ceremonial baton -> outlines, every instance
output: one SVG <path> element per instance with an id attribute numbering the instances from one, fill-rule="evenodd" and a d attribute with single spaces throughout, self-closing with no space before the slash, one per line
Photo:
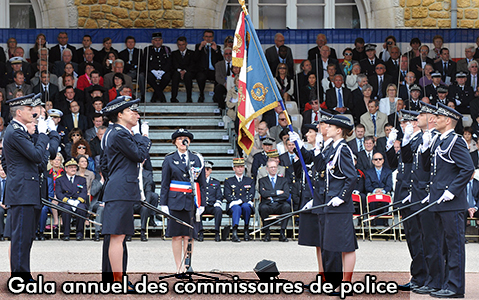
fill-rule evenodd
<path id="1" fill-rule="evenodd" d="M 354 220 L 373 213 L 378 211 L 382 209 L 388 208 L 395 205 L 400 204 L 396 202 L 390 204 L 389 205 L 380 207 L 376 209 L 370 211 L 357 216 L 353 217 L 353 221 Z"/>
<path id="2" fill-rule="evenodd" d="M 164 212 L 146 201 L 140 200 L 141 205 L 153 211 L 158 214 L 176 221 L 177 222 L 192 229 L 194 229 L 194 227 L 180 219 L 169 214 Z"/>
<path id="3" fill-rule="evenodd" d="M 391 211 L 387 211 L 378 215 L 374 216 L 362 221 L 363 223 L 369 221 L 373 220 L 387 214 L 389 214 L 400 210 L 406 208 L 413 206 L 419 203 L 422 203 L 419 201 L 415 202 L 413 202 L 411 203 L 400 207 L 392 210 Z"/>
<path id="4" fill-rule="evenodd" d="M 438 203 L 436 202 L 438 201 L 433 201 L 435 202 L 431 203 L 428 205 L 417 211 L 401 221 L 397 223 L 392 225 L 385 229 L 381 232 L 378 234 L 381 234 L 390 229 L 397 226 L 406 221 L 414 216 L 431 207 Z"/>
<path id="5" fill-rule="evenodd" d="M 42 204 L 49 207 L 72 215 L 73 216 L 86 220 L 95 225 L 102 226 L 102 224 L 93 220 L 91 220 L 87 217 L 85 217 L 81 215 L 67 209 L 58 205 L 54 204 L 47 200 L 42 198 Z"/>
<path id="6" fill-rule="evenodd" d="M 80 210 L 88 213 L 96 217 L 97 215 L 97 214 L 87 209 L 81 207 L 77 207 L 67 202 L 64 202 L 60 200 L 56 199 L 52 197 L 47 197 L 50 199 L 54 201 L 57 201 L 72 207 L 74 207 Z"/>
<path id="7" fill-rule="evenodd" d="M 292 216 L 292 213 L 289 213 L 288 216 L 283 217 L 267 225 L 263 226 L 263 227 L 256 230 L 250 233 L 251 234 L 256 234 L 254 233 L 259 232 L 264 229 L 269 227 L 282 221 L 285 219 L 286 219 Z"/>
<path id="8" fill-rule="evenodd" d="M 301 213 L 315 209 L 325 207 L 329 205 L 327 204 L 323 204 L 315 206 L 314 206 L 310 208 L 298 210 L 296 211 L 290 212 L 280 215 L 273 216 L 265 219 L 265 221 L 273 220 L 276 219 L 285 217 L 294 215 L 295 214 Z"/>

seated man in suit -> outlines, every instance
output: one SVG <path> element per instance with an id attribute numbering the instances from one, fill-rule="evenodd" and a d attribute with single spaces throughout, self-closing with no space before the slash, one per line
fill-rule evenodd
<path id="1" fill-rule="evenodd" d="M 286 140 L 286 147 L 285 145 L 286 152 L 285 152 L 279 156 L 279 164 L 282 166 L 288 167 L 288 169 L 293 170 L 293 163 L 294 163 L 297 156 L 294 150 L 295 150 L 295 144 L 289 140 L 289 134 Z"/>
<path id="2" fill-rule="evenodd" d="M 206 195 L 204 200 L 206 201 L 205 209 L 202 215 L 214 215 L 215 225 L 215 241 L 220 243 L 220 233 L 222 217 L 222 209 L 223 195 L 220 182 L 216 178 L 211 177 L 213 162 L 209 161 L 204 161 L 206 182 Z M 203 223 L 201 218 L 200 222 L 195 223 L 198 227 L 198 241 L 203 241 Z M 233 236 L 232 240 L 236 242 L 234 235 Z"/>
<path id="3" fill-rule="evenodd" d="M 104 83 L 103 85 L 107 90 L 111 89 L 114 85 L 113 78 L 116 72 L 117 73 L 122 73 L 125 81 L 124 85 L 128 86 L 132 91 L 133 89 L 132 78 L 127 74 L 124 73 L 124 61 L 121 59 L 116 59 L 113 63 L 112 68 L 112 72 L 106 73 L 103 79 Z"/>
<path id="4" fill-rule="evenodd" d="M 351 114 L 351 109 L 353 109 L 353 104 L 352 95 L 351 91 L 343 86 L 344 80 L 342 75 L 338 74 L 334 76 L 334 85 L 335 87 L 326 91 L 326 105 L 329 111 L 334 114 Z"/>
<path id="5" fill-rule="evenodd" d="M 95 113 L 91 118 L 93 125 L 94 126 L 85 131 L 85 133 L 84 137 L 86 141 L 90 143 L 92 139 L 93 139 L 97 136 L 97 132 L 99 127 L 103 126 L 103 115 L 100 113 Z"/>
<path id="6" fill-rule="evenodd" d="M 359 122 L 365 126 L 365 136 L 374 136 L 376 140 L 378 137 L 385 137 L 384 126 L 387 122 L 387 115 L 379 111 L 379 107 L 378 100 L 370 100 L 368 104 L 368 112 L 362 115 Z"/>
<path id="7" fill-rule="evenodd" d="M 329 65 L 331 64 L 336 66 L 336 74 L 342 74 L 341 70 L 343 69 L 341 68 L 340 68 L 338 60 L 330 56 L 331 52 L 330 47 L 325 45 L 323 47 L 322 45 L 320 52 L 320 56 L 317 61 L 316 59 L 311 60 L 312 68 L 312 72 L 317 74 L 317 79 L 320 83 L 323 79 L 323 78 L 327 78 L 328 74 L 327 70 Z M 317 65 L 318 71 L 316 68 Z"/>
<path id="8" fill-rule="evenodd" d="M 308 50 L 308 60 L 311 61 L 317 59 L 320 55 L 320 51 L 323 46 L 327 44 L 327 39 L 325 34 L 319 33 L 316 38 L 316 42 L 317 46 L 312 48 Z M 330 47 L 329 46 L 330 52 L 329 58 L 337 59 L 337 55 L 335 49 Z"/>
<path id="9" fill-rule="evenodd" d="M 36 65 L 36 69 L 34 70 L 38 70 L 35 74 L 31 79 L 30 81 L 31 81 L 32 86 L 35 86 L 40 82 L 41 72 L 45 70 L 45 71 L 48 70 L 48 63 L 47 59 L 41 59 L 38 59 L 37 63 L 34 65 Z M 50 80 L 50 81 L 57 85 L 58 81 L 58 77 L 54 74 L 52 74 L 49 70 Z"/>
<path id="10" fill-rule="evenodd" d="M 474 178 L 474 173 L 467 185 L 466 192 L 468 204 L 468 207 L 466 215 L 466 228 L 469 222 L 467 219 L 467 217 L 472 218 L 479 218 L 479 214 L 478 210 L 479 204 L 479 182 L 478 180 Z"/>
<path id="11" fill-rule="evenodd" d="M 198 86 L 200 91 L 198 102 L 204 102 L 205 98 L 204 93 L 205 85 L 207 80 L 215 80 L 215 71 L 214 67 L 217 62 L 223 59 L 221 52 L 221 47 L 215 43 L 214 38 L 214 31 L 210 30 L 205 30 L 203 34 L 203 41 L 195 45 L 195 59 L 197 66 L 198 70 L 197 77 Z"/>
<path id="12" fill-rule="evenodd" d="M 79 65 L 79 76 L 85 74 L 85 68 L 87 64 L 92 64 L 94 67 L 96 71 L 100 72 L 100 75 L 102 75 L 103 68 L 101 64 L 95 61 L 94 58 L 95 54 L 91 48 L 84 50 L 82 61 Z"/>
<path id="13" fill-rule="evenodd" d="M 55 182 L 55 194 L 61 206 L 82 216 L 86 216 L 86 211 L 77 209 L 75 207 L 80 207 L 86 209 L 89 207 L 87 191 L 86 179 L 80 176 L 76 176 L 78 169 L 78 163 L 74 157 L 65 164 L 65 170 L 66 174 L 57 178 Z M 71 214 L 62 212 L 62 217 L 64 229 L 63 241 L 70 241 L 70 232 Z M 83 231 L 85 220 L 77 218 L 76 227 L 76 239 L 79 241 L 83 240 Z"/>
<path id="14" fill-rule="evenodd" d="M 384 129 L 385 135 L 386 136 L 377 138 L 376 143 L 376 149 L 381 152 L 384 152 L 386 148 L 386 145 L 387 139 L 393 127 L 394 126 L 388 123 L 387 123 L 384 125 Z"/>
<path id="15" fill-rule="evenodd" d="M 73 77 L 67 76 L 65 81 L 69 84 L 61 91 L 57 94 L 57 98 L 54 104 L 54 108 L 61 110 L 65 114 L 69 113 L 70 103 L 75 100 L 80 106 L 80 111 L 81 113 L 85 111 L 84 104 L 83 105 L 84 99 L 84 93 L 80 90 L 73 87 L 70 83 L 73 84 Z"/>
<path id="16" fill-rule="evenodd" d="M 244 175 L 245 165 L 244 158 L 233 158 L 233 168 L 235 175 L 225 179 L 224 188 L 224 197 L 227 202 L 227 212 L 232 218 L 233 231 L 232 240 L 234 242 L 240 242 L 237 232 L 241 215 L 244 220 L 244 241 L 250 241 L 249 232 L 249 222 L 251 214 L 254 210 L 254 204 L 255 184 L 252 178 Z"/>
<path id="17" fill-rule="evenodd" d="M 68 37 L 67 33 L 62 31 L 57 35 L 58 44 L 52 47 L 50 51 L 50 55 L 49 59 L 51 63 L 54 63 L 61 60 L 62 58 L 63 53 L 68 49 L 73 58 L 75 51 L 76 53 L 76 48 L 68 43 Z"/>
<path id="18" fill-rule="evenodd" d="M 401 116 L 400 114 L 400 110 L 404 108 L 404 100 L 399 98 L 396 103 L 396 112 L 393 113 L 388 115 L 388 123 L 392 125 L 393 125 L 394 128 L 398 130 L 398 139 L 401 139 L 403 135 L 400 125 Z"/>
<path id="19" fill-rule="evenodd" d="M 85 55 L 86 50 L 92 50 L 92 53 L 96 56 L 98 52 L 98 51 L 94 49 L 91 47 L 92 43 L 92 39 L 90 35 L 84 35 L 82 41 L 82 47 L 78 48 L 76 51 L 76 61 L 79 65 L 80 64 L 87 60 L 86 59 L 84 55 Z"/>
<path id="20" fill-rule="evenodd" d="M 361 73 L 362 73 L 369 77 L 375 75 L 376 73 L 375 67 L 379 64 L 384 64 L 384 61 L 376 57 L 376 46 L 378 45 L 372 44 L 367 44 L 365 47 L 365 52 L 367 57 L 361 60 L 360 63 L 361 69 Z"/>
<path id="21" fill-rule="evenodd" d="M 291 206 L 287 201 L 290 197 L 290 185 L 289 180 L 285 177 L 277 175 L 278 165 L 275 161 L 269 160 L 267 163 L 268 176 L 264 177 L 259 180 L 259 192 L 261 196 L 261 202 L 258 209 L 262 220 L 263 220 L 263 226 L 267 225 L 272 222 L 264 220 L 269 217 L 270 214 L 283 214 L 291 211 Z M 284 219 L 281 224 L 281 230 L 279 240 L 283 242 L 288 241 L 286 234 L 286 227 L 289 219 Z M 264 229 L 265 236 L 263 241 L 267 242 L 271 241 L 270 234 L 270 227 Z"/>
<path id="22" fill-rule="evenodd" d="M 358 152 L 357 157 L 357 166 L 356 164 L 357 169 L 359 169 L 364 172 L 369 169 L 373 167 L 372 160 L 373 155 L 374 153 L 375 141 L 373 136 L 366 136 L 364 139 L 364 150 Z"/>
<path id="23" fill-rule="evenodd" d="M 304 125 L 310 124 L 316 121 L 319 121 L 320 117 L 320 113 L 319 108 L 320 108 L 318 99 L 313 99 L 309 101 L 309 102 L 312 108 L 312 109 L 304 111 L 302 114 L 303 118 L 302 129 Z M 306 131 L 302 130 L 302 134 L 304 135 Z"/>
<path id="24" fill-rule="evenodd" d="M 196 72 L 194 60 L 194 51 L 187 49 L 187 41 L 186 37 L 182 36 L 177 38 L 177 44 L 178 50 L 173 51 L 171 55 L 172 59 L 172 66 L 173 72 L 172 77 L 171 100 L 172 103 L 176 103 L 179 102 L 177 98 L 179 85 L 179 81 L 183 81 L 185 85 L 187 95 L 186 100 L 187 104 L 192 102 L 192 83 Z"/>
<path id="25" fill-rule="evenodd" d="M 42 93 L 42 102 L 51 101 L 53 102 L 56 98 L 59 91 L 58 86 L 50 82 L 50 75 L 47 70 L 43 70 L 42 72 L 41 70 L 41 81 L 37 85 L 33 87 L 33 91 L 35 94 Z"/>
<path id="26" fill-rule="evenodd" d="M 228 47 L 225 48 L 223 53 L 224 59 L 220 61 L 215 64 L 215 79 L 217 84 L 214 89 L 213 101 L 216 102 L 221 109 L 225 109 L 225 99 L 227 91 L 226 85 L 227 83 L 227 77 L 232 74 L 232 49 Z"/>
<path id="27" fill-rule="evenodd" d="M 23 72 L 21 71 L 16 71 L 13 80 L 14 82 L 7 85 L 6 88 L 6 97 L 9 100 L 17 97 L 14 95 L 14 91 L 18 89 L 22 91 L 24 95 L 32 94 L 33 90 L 32 88 L 29 84 L 25 83 L 25 77 Z"/>
<path id="28" fill-rule="evenodd" d="M 442 80 L 445 84 L 449 86 L 450 85 L 455 81 L 456 72 L 457 70 L 457 66 L 456 62 L 452 61 L 450 58 L 449 49 L 447 48 L 441 48 L 440 53 L 440 60 L 436 62 L 434 66 L 435 70 L 438 70 L 442 75 Z"/>
<path id="29" fill-rule="evenodd" d="M 286 128 L 288 127 L 286 116 L 284 112 L 281 112 L 278 117 L 278 125 L 270 128 L 270 134 L 272 138 L 274 138 L 276 143 L 278 143 L 282 141 L 280 137 L 280 133 Z M 300 134 L 301 137 L 301 133 L 298 128 L 293 126 L 293 130 L 299 134 Z"/>
<path id="30" fill-rule="evenodd" d="M 276 33 L 274 37 L 274 45 L 267 49 L 266 48 L 265 55 L 266 59 L 273 75 L 274 73 L 275 75 L 278 64 L 283 61 L 280 60 L 279 54 L 279 48 L 284 45 L 285 41 L 285 37 L 280 33 Z M 288 70 L 288 74 L 292 79 L 294 71 L 294 63 L 291 49 L 289 47 L 285 46 L 287 49 L 286 59 L 285 63 L 287 63 Z"/>
<path id="31" fill-rule="evenodd" d="M 71 131 L 73 128 L 77 128 L 81 129 L 83 133 L 88 129 L 88 121 L 85 115 L 80 114 L 80 107 L 77 101 L 74 100 L 70 102 L 70 113 L 66 113 L 63 117 L 62 121 L 67 131 Z"/>
<path id="32" fill-rule="evenodd" d="M 71 50 L 69 49 L 65 49 L 62 54 L 61 56 L 61 60 L 57 61 L 54 62 L 54 73 L 59 77 L 60 77 L 64 74 L 65 70 L 64 71 L 66 63 L 70 63 L 73 65 L 74 71 L 77 75 L 76 75 L 78 78 L 79 68 L 77 63 L 72 61 L 73 55 Z"/>
<path id="33" fill-rule="evenodd" d="M 365 127 L 363 124 L 359 124 L 355 126 L 355 138 L 349 141 L 348 145 L 355 155 L 357 156 L 360 151 L 364 150 L 364 143 Z"/>
<path id="34" fill-rule="evenodd" d="M 433 66 L 434 66 L 434 60 L 428 57 L 429 52 L 429 48 L 427 45 L 423 45 L 419 48 L 420 54 L 420 56 L 415 57 L 410 60 L 409 67 L 410 70 L 415 73 L 416 80 L 417 79 L 421 79 L 424 75 L 424 69 L 427 63 Z"/>
<path id="35" fill-rule="evenodd" d="M 390 83 L 393 83 L 392 79 L 392 75 L 386 74 L 386 68 L 384 64 L 380 63 L 376 65 L 375 69 L 376 73 L 375 75 L 369 76 L 368 80 L 369 84 L 373 87 L 373 94 L 370 96 L 379 100 L 383 98 L 387 97 L 386 91 L 387 87 Z"/>

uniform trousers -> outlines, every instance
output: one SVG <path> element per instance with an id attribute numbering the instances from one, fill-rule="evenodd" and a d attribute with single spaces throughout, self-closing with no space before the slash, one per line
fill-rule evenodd
<path id="1" fill-rule="evenodd" d="M 221 225 L 222 219 L 222 212 L 223 214 L 221 207 L 215 207 L 212 205 L 206 205 L 204 210 L 203 215 L 214 215 L 215 225 L 215 231 L 219 233 Z M 198 232 L 203 231 L 203 222 L 201 217 L 201 220 L 198 225 Z"/>
<path id="2" fill-rule="evenodd" d="M 162 76 L 161 80 L 157 80 L 157 78 L 150 72 L 148 72 L 147 79 L 148 84 L 154 89 L 154 94 L 152 98 L 156 100 L 160 100 L 162 102 L 166 102 L 166 99 L 164 95 L 163 91 L 169 83 L 171 79 L 171 73 L 167 72 Z"/>
<path id="3" fill-rule="evenodd" d="M 412 261 L 411 260 L 410 271 L 412 277 L 411 282 L 419 286 L 423 286 L 426 280 L 427 276 L 427 272 L 426 263 L 424 257 L 423 242 L 422 233 L 420 227 L 420 219 L 419 214 L 403 223 L 408 247 Z M 407 208 L 402 210 L 401 209 L 402 218 L 405 219 L 414 212 Z"/>
<path id="4" fill-rule="evenodd" d="M 418 224 L 421 230 L 422 242 L 427 273 L 427 276 L 424 285 L 431 288 L 437 289 L 441 289 L 444 279 L 444 264 L 441 260 L 442 256 L 437 249 L 441 249 L 441 242 L 444 238 L 439 233 L 434 217 L 434 213 L 429 211 L 424 211 L 419 214 Z"/>
<path id="5" fill-rule="evenodd" d="M 240 205 L 234 205 L 229 209 L 228 214 L 232 216 L 232 220 L 233 226 L 239 225 L 239 221 L 241 217 L 242 216 L 243 216 L 244 222 L 245 225 L 249 225 L 250 215 L 251 217 L 252 208 L 250 204 L 246 202 L 245 202 Z"/>
<path id="6" fill-rule="evenodd" d="M 68 213 L 62 212 L 61 211 L 61 216 L 63 221 L 64 231 L 64 236 L 66 237 L 70 236 L 70 231 L 71 221 L 72 215 Z M 77 218 L 76 223 L 76 236 L 79 237 L 83 237 L 83 233 L 85 220 L 81 218 Z M 82 216 L 86 217 L 87 213 L 88 212 L 81 210 L 77 209 L 73 212 Z M 70 211 L 73 211 L 73 207 L 70 206 L 66 204 L 64 204 L 60 202 L 59 205 L 66 209 Z M 87 208 L 86 204 L 84 203 L 80 203 L 79 202 L 78 207 L 85 209 Z"/>

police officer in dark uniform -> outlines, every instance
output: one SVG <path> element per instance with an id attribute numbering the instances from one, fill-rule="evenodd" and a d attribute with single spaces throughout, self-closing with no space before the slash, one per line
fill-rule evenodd
<path id="1" fill-rule="evenodd" d="M 255 180 L 257 175 L 258 169 L 262 166 L 266 166 L 267 160 L 268 162 L 268 157 L 266 153 L 266 151 L 272 150 L 275 141 L 274 138 L 268 137 L 267 137 L 262 140 L 263 151 L 257 153 L 253 156 L 253 160 L 251 172 L 251 175 Z"/>
<path id="2" fill-rule="evenodd" d="M 162 167 L 162 179 L 160 199 L 161 209 L 166 212 L 194 226 L 194 221 L 195 209 L 198 217 L 204 212 L 204 207 L 205 203 L 204 199 L 206 183 L 203 157 L 199 153 L 188 150 L 188 146 L 193 139 L 193 134 L 186 129 L 180 128 L 172 134 L 171 139 L 177 150 L 166 155 Z M 166 235 L 172 238 L 172 243 L 173 253 L 178 273 L 185 271 L 182 268 L 183 254 L 187 247 L 187 243 L 188 239 L 197 237 L 197 232 L 191 232 L 189 228 L 174 221 L 169 220 Z M 194 175 L 195 190 L 198 195 L 197 199 L 201 199 L 201 203 L 195 203 L 196 195 L 192 195 L 191 179 L 191 175 Z"/>
<path id="3" fill-rule="evenodd" d="M 148 132 L 148 125 L 143 122 L 142 127 L 143 136 L 138 132 L 132 132 L 132 128 L 138 123 L 139 115 L 131 107 L 138 103 L 139 99 L 133 100 L 129 97 L 121 96 L 111 102 L 103 109 L 103 113 L 107 115 L 111 122 L 115 123 L 110 131 L 104 136 L 102 141 L 103 149 L 107 163 L 108 175 L 108 181 L 105 185 L 103 200 L 105 206 L 103 214 L 102 233 L 109 236 L 109 243 L 104 243 L 103 247 L 109 247 L 109 259 L 114 281 L 122 281 L 122 275 L 125 270 L 124 265 L 126 264 L 124 254 L 126 250 L 125 241 L 125 236 L 134 234 L 133 206 L 140 198 L 139 174 L 140 164 L 148 158 L 151 141 L 147 138 Z"/>
<path id="4" fill-rule="evenodd" d="M 423 167 L 430 172 L 430 179 L 429 198 L 425 198 L 431 203 L 435 200 L 437 204 L 431 207 L 430 211 L 434 213 L 434 219 L 439 236 L 444 237 L 436 242 L 436 249 L 439 255 L 443 255 L 443 240 L 447 249 L 446 256 L 441 258 L 439 262 L 446 262 L 445 267 L 449 271 L 440 290 L 431 292 L 430 296 L 442 298 L 463 298 L 465 291 L 465 213 L 468 207 L 466 195 L 466 187 L 474 171 L 474 166 L 466 142 L 461 136 L 454 133 L 455 125 L 462 120 L 462 115 L 455 110 L 439 103 L 437 111 L 436 128 L 440 134 L 434 141 L 430 132 L 423 133 L 422 151 Z"/>
<path id="5" fill-rule="evenodd" d="M 89 208 L 89 204 L 87 192 L 86 179 L 80 176 L 76 176 L 78 169 L 78 163 L 75 158 L 71 158 L 65 165 L 66 174 L 59 176 L 55 183 L 55 192 L 56 198 L 60 201 L 59 205 L 82 216 L 86 217 L 87 213 L 85 210 L 79 210 L 74 207 L 79 207 L 85 209 Z M 64 212 L 61 213 L 64 227 L 64 232 L 63 241 L 70 241 L 70 232 L 71 214 Z M 85 220 L 77 218 L 76 225 L 76 238 L 78 242 L 84 239 L 83 235 L 83 231 Z M 67 203 L 69 204 L 62 204 Z"/>
<path id="6" fill-rule="evenodd" d="M 416 145 L 420 139 L 421 133 L 420 129 L 417 125 L 417 120 L 418 112 L 405 110 L 401 110 L 401 127 L 404 133 L 399 159 L 394 151 L 394 143 L 397 137 L 397 133 L 394 128 L 388 138 L 386 148 L 386 156 L 391 167 L 397 166 L 398 172 L 394 197 L 395 208 L 401 207 L 411 202 L 411 195 L 414 195 L 412 188 L 412 182 L 413 155 L 411 151 L 411 145 Z M 419 215 L 414 216 L 404 223 L 404 230 L 410 254 L 412 260 L 410 269 L 412 278 L 409 282 L 403 285 L 399 285 L 399 290 L 411 290 L 423 286 L 426 280 L 427 274 L 422 239 L 423 241 L 419 223 Z M 420 207 L 418 205 L 407 208 L 405 208 L 400 211 L 402 218 L 406 218 L 413 213 L 417 211 Z"/>
<path id="7" fill-rule="evenodd" d="M 162 34 L 158 32 L 152 34 L 152 45 L 147 47 L 143 50 L 144 58 L 141 67 L 143 72 L 147 71 L 146 75 L 148 84 L 154 89 L 154 93 L 150 102 L 167 102 L 163 91 L 169 83 L 171 79 L 171 69 L 172 65 L 171 56 L 171 49 L 167 46 L 163 46 Z"/>
<path id="8" fill-rule="evenodd" d="M 454 100 L 456 105 L 456 110 L 461 113 L 465 114 L 470 112 L 470 104 L 474 97 L 474 90 L 470 85 L 466 85 L 467 78 L 467 74 L 463 72 L 456 73 L 456 82 L 448 87 L 448 94 L 449 98 Z"/>
<path id="9" fill-rule="evenodd" d="M 242 216 L 244 220 L 244 241 L 250 241 L 249 232 L 249 222 L 252 211 L 254 211 L 254 204 L 255 184 L 253 179 L 244 175 L 245 167 L 245 162 L 244 158 L 233 158 L 233 169 L 236 174 L 232 177 L 225 179 L 224 188 L 224 196 L 227 202 L 227 212 L 232 218 L 233 229 L 232 242 L 240 242 L 237 232 L 240 218 Z"/>
<path id="10" fill-rule="evenodd" d="M 30 253 L 35 231 L 41 210 L 39 178 L 38 166 L 48 154 L 47 147 L 50 139 L 47 133 L 47 124 L 45 120 L 39 120 L 38 128 L 39 134 L 35 144 L 27 130 L 26 124 L 34 121 L 31 106 L 33 102 L 32 95 L 28 95 L 8 101 L 13 119 L 5 131 L 3 143 L 4 169 L 8 175 L 5 191 L 4 204 L 10 206 L 8 219 L 11 239 L 11 249 L 10 264 L 12 277 L 21 277 L 26 281 L 33 281 L 30 272 Z"/>
<path id="11" fill-rule="evenodd" d="M 441 80 L 442 76 L 440 72 L 436 71 L 430 74 L 432 78 L 432 83 L 424 87 L 425 93 L 425 97 L 429 98 L 431 104 L 435 104 L 438 97 L 438 88 L 447 88 L 445 85 L 441 84 Z"/>
<path id="12" fill-rule="evenodd" d="M 222 218 L 222 208 L 223 196 L 220 183 L 217 179 L 210 177 L 214 163 L 210 161 L 204 161 L 205 167 L 206 186 L 205 190 L 206 196 L 205 198 L 206 202 L 204 213 L 210 215 L 214 215 L 215 225 L 215 241 L 220 243 L 220 229 Z M 198 224 L 199 228 L 198 229 L 198 241 L 203 241 L 203 229 L 202 218 Z"/>

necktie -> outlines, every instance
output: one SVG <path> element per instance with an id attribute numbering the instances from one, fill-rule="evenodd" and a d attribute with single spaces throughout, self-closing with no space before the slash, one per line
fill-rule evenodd
<path id="1" fill-rule="evenodd" d="M 211 51 L 211 47 L 207 47 L 208 51 L 209 67 L 210 70 L 214 70 L 214 67 L 212 63 Z"/>
<path id="2" fill-rule="evenodd" d="M 342 95 L 341 94 L 340 89 L 338 89 L 338 107 L 341 108 L 344 106 L 343 103 Z"/>
<path id="3" fill-rule="evenodd" d="M 238 180 L 239 184 L 240 182 L 241 184 L 242 178 L 241 176 Z"/>
<path id="4" fill-rule="evenodd" d="M 447 64 L 445 61 L 444 66 L 444 75 L 446 75 L 447 71 Z"/>
<path id="5" fill-rule="evenodd" d="M 63 52 L 65 50 L 65 46 L 61 46 L 61 51 Z"/>
<path id="6" fill-rule="evenodd" d="M 133 59 L 133 49 L 130 49 L 129 52 L 129 63 L 130 61 L 130 64 Z"/>
<path id="7" fill-rule="evenodd" d="M 74 114 L 74 121 L 73 119 L 74 123 L 74 128 L 78 128 L 78 114 Z"/>
<path id="8" fill-rule="evenodd" d="M 184 58 L 185 54 L 184 50 L 182 53 L 181 51 L 182 58 Z"/>
<path id="9" fill-rule="evenodd" d="M 372 121 L 374 126 L 374 136 L 376 136 L 377 129 L 376 126 L 376 116 L 374 115 L 370 116 L 372 117 Z"/>
<path id="10" fill-rule="evenodd" d="M 271 183 L 273 188 L 275 187 L 275 180 L 273 176 L 271 179 Z"/>
<path id="11" fill-rule="evenodd" d="M 73 177 L 70 177 L 70 181 L 73 185 Z"/>
<path id="12" fill-rule="evenodd" d="M 231 63 L 229 62 L 228 61 L 227 68 L 226 76 L 230 76 L 231 74 Z"/>
<path id="13" fill-rule="evenodd" d="M 187 154 L 182 154 L 181 157 L 182 163 L 186 165 L 186 157 L 185 159 L 186 155 Z"/>
<path id="14" fill-rule="evenodd" d="M 472 86 L 474 91 L 476 91 L 477 84 L 476 79 L 476 75 L 473 75 L 472 80 Z"/>
<path id="15" fill-rule="evenodd" d="M 379 79 L 378 94 L 379 98 L 383 98 L 382 87 L 383 83 L 383 79 L 381 75 Z"/>
<path id="16" fill-rule="evenodd" d="M 375 171 L 377 172 L 378 181 L 380 182 L 381 180 L 380 176 L 381 178 L 381 171 L 379 170 Z"/>
<path id="17" fill-rule="evenodd" d="M 398 64 L 396 60 L 395 60 L 393 60 L 395 68 L 396 66 L 397 68 Z"/>
<path id="18" fill-rule="evenodd" d="M 370 60 L 370 64 L 373 65 L 374 65 L 374 61 L 372 60 Z"/>
<path id="19" fill-rule="evenodd" d="M 371 153 L 368 153 L 368 159 L 370 168 L 371 167 L 372 161 Z"/>
<path id="20" fill-rule="evenodd" d="M 315 115 L 314 119 L 315 121 L 319 121 L 319 113 L 317 112 L 313 112 Z"/>
<path id="21" fill-rule="evenodd" d="M 364 150 L 363 144 L 363 140 L 361 140 L 363 139 L 359 140 L 359 144 L 358 151 L 359 152 Z"/>
<path id="22" fill-rule="evenodd" d="M 288 155 L 290 156 L 290 160 L 292 164 L 294 160 L 294 155 L 292 154 Z"/>

